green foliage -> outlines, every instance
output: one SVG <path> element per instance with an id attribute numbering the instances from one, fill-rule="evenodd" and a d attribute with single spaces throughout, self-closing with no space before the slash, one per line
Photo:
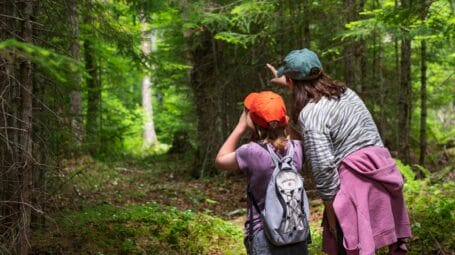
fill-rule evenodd
<path id="1" fill-rule="evenodd" d="M 67 238 L 72 240 L 72 245 L 79 247 L 78 252 L 100 252 L 106 254 L 209 254 L 222 251 L 226 254 L 244 254 L 243 241 L 243 234 L 240 229 L 220 219 L 188 211 L 180 211 L 175 208 L 161 206 L 155 203 L 148 203 L 141 206 L 116 207 L 109 205 L 102 205 L 91 207 L 79 212 L 68 212 L 56 217 L 59 222 L 64 224 L 60 227 L 63 232 L 55 231 L 52 238 L 57 242 L 53 244 L 65 244 L 58 241 Z M 33 240 L 36 247 L 46 244 L 46 240 Z"/>
<path id="2" fill-rule="evenodd" d="M 36 64 L 55 79 L 60 82 L 63 83 L 67 82 L 71 74 L 78 72 L 81 72 L 82 68 L 81 64 L 77 62 L 73 59 L 63 55 L 59 54 L 54 50 L 45 48 L 32 44 L 18 41 L 14 39 L 7 39 L 7 40 L 0 42 L 0 56 L 12 63 L 24 60 L 28 60 Z"/>
<path id="3" fill-rule="evenodd" d="M 175 86 L 169 86 L 169 87 L 161 90 L 158 95 L 155 95 L 155 99 L 154 110 L 156 108 L 154 120 L 156 124 L 156 129 L 159 139 L 162 143 L 171 144 L 174 138 L 174 135 L 180 131 L 185 131 L 191 134 L 191 133 L 195 131 L 194 115 L 192 111 L 193 106 L 191 100 L 188 100 L 189 90 L 185 94 L 185 89 L 179 88 Z"/>
<path id="4" fill-rule="evenodd" d="M 240 45 L 245 48 L 254 46 L 254 44 L 259 42 L 259 40 L 268 40 L 270 35 L 267 30 L 270 14 L 274 12 L 276 6 L 273 2 L 261 1 L 254 1 L 245 1 L 233 7 L 229 14 L 215 14 L 211 13 L 204 16 L 212 16 L 223 17 L 218 19 L 208 20 L 211 22 L 229 21 L 229 26 L 218 26 L 217 28 L 219 32 L 213 37 L 216 39 L 221 40 L 236 45 Z M 208 24 L 206 20 L 203 24 Z"/>
<path id="5" fill-rule="evenodd" d="M 430 254 L 447 253 L 454 250 L 455 246 L 453 229 L 455 229 L 455 199 L 453 195 L 455 191 L 455 182 L 451 180 L 441 183 L 431 183 L 431 176 L 427 176 L 421 180 L 416 180 L 411 168 L 397 160 L 397 164 L 405 179 L 404 193 L 411 221 L 413 234 L 410 246 L 411 254 Z M 423 172 L 429 173 L 427 170 Z"/>
<path id="6" fill-rule="evenodd" d="M 103 95 L 103 105 L 102 120 L 100 134 L 101 143 L 99 145 L 99 149 L 100 153 L 111 154 L 122 151 L 125 153 L 133 151 L 142 146 L 142 129 L 143 125 L 142 110 L 137 106 L 132 109 L 128 109 L 121 100 L 114 95 L 104 90 Z"/>

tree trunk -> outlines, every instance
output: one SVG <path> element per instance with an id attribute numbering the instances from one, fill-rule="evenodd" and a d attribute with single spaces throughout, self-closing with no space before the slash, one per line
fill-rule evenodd
<path id="1" fill-rule="evenodd" d="M 18 228 L 18 205 L 10 202 L 17 202 L 16 190 L 19 182 L 18 177 L 19 167 L 15 163 L 19 161 L 18 154 L 18 132 L 19 128 L 17 120 L 20 117 L 18 113 L 19 103 L 17 99 L 19 98 L 19 92 L 18 77 L 16 73 L 16 58 L 15 53 L 11 52 L 7 54 L 0 54 L 0 84 L 2 96 L 0 98 L 0 125 L 4 127 L 0 131 L 0 202 L 0 216 L 0 234 L 0 248 L 15 254 Z M 0 29 L 0 41 L 15 37 L 17 32 L 16 18 L 17 16 L 16 4 L 11 1 L 0 1 L 0 21 L 3 29 Z"/>
<path id="2" fill-rule="evenodd" d="M 194 177 L 202 177 L 212 175 L 217 172 L 214 166 L 214 161 L 217 151 L 222 143 L 223 135 L 221 127 L 222 123 L 219 122 L 218 110 L 219 98 L 220 97 L 216 82 L 216 64 L 214 59 L 218 58 L 214 55 L 213 47 L 214 41 L 213 36 L 210 32 L 206 31 L 199 35 L 195 40 L 199 40 L 198 46 L 192 52 L 192 58 L 194 62 L 193 70 L 191 74 L 191 87 L 195 97 L 197 120 L 198 118 L 197 133 L 198 146 L 195 165 L 192 173 Z"/>
<path id="3" fill-rule="evenodd" d="M 427 123 L 426 125 L 427 117 L 427 93 L 426 89 L 427 85 L 427 47 L 426 40 L 422 40 L 421 43 L 421 87 L 420 91 L 421 103 L 420 126 L 420 145 L 419 164 L 425 167 L 425 159 L 427 143 L 427 139 L 426 135 L 427 131 Z M 421 20 L 424 22 L 426 18 L 428 11 L 429 6 L 431 5 L 431 1 L 425 0 L 421 0 L 420 5 L 420 10 Z"/>
<path id="4" fill-rule="evenodd" d="M 144 122 L 143 144 L 143 148 L 149 148 L 153 146 L 157 143 L 157 138 L 155 130 L 153 118 L 152 95 L 152 83 L 149 75 L 147 73 L 142 79 L 142 105 L 144 112 Z M 152 52 L 156 46 L 156 39 L 154 33 L 148 33 L 145 27 L 146 27 L 145 19 L 141 20 L 143 28 L 142 33 L 143 38 L 141 44 L 141 48 L 144 55 L 146 57 Z M 153 69 L 153 67 L 150 68 Z"/>
<path id="5" fill-rule="evenodd" d="M 410 127 L 411 105 L 411 41 L 409 31 L 405 28 L 402 29 L 401 52 L 401 60 L 400 87 L 398 111 L 398 115 L 399 149 L 399 155 L 402 160 L 407 163 L 410 163 L 409 137 Z M 409 0 L 404 0 L 401 7 L 406 8 L 410 6 Z"/>
<path id="6" fill-rule="evenodd" d="M 399 46 L 399 42 L 398 38 L 394 37 L 394 45 L 395 67 L 395 77 L 399 77 L 401 73 L 400 68 L 400 63 Z M 394 85 L 397 89 L 397 93 L 394 94 L 395 108 L 395 112 L 398 117 L 400 111 L 399 107 L 400 103 L 400 96 L 401 92 L 400 81 L 399 79 L 395 79 L 395 81 Z M 395 123 L 395 128 L 394 132 L 395 136 L 394 142 L 396 151 L 399 151 L 400 137 L 400 127 L 398 123 L 398 118 Z"/>
<path id="7" fill-rule="evenodd" d="M 77 71 L 71 75 L 71 81 L 73 89 L 70 93 L 70 102 L 71 124 L 73 134 L 74 142 L 75 146 L 80 146 L 83 139 L 82 111 L 82 104 L 81 81 L 81 74 Z M 70 40 L 70 50 L 71 56 L 75 61 L 79 62 L 80 60 L 79 27 L 79 17 L 77 8 L 79 1 L 75 0 L 69 0 L 68 3 L 69 11 L 68 16 L 69 20 Z"/>
<path id="8" fill-rule="evenodd" d="M 86 79 L 87 91 L 87 101 L 86 124 L 86 142 L 92 155 L 98 153 L 99 135 L 99 122 L 101 98 L 101 89 L 98 77 L 98 69 L 96 61 L 96 53 L 94 45 L 90 38 L 86 38 L 83 45 L 84 49 L 85 67 L 88 74 Z M 87 12 L 84 17 L 84 23 L 89 26 L 93 26 L 93 18 L 90 14 L 90 10 L 92 7 L 92 2 L 89 0 L 87 3 Z"/>
<path id="9" fill-rule="evenodd" d="M 185 56 L 184 57 L 186 65 L 189 67 L 186 72 L 188 84 L 192 83 L 191 82 L 191 75 L 193 64 L 193 62 L 191 50 L 191 38 L 193 33 L 192 29 L 187 29 L 183 31 L 184 47 L 184 52 Z M 187 0 L 180 0 L 180 4 L 182 11 L 182 21 L 185 23 L 189 21 L 190 12 Z"/>
<path id="10" fill-rule="evenodd" d="M 310 41 L 311 43 L 310 23 L 311 12 L 310 11 L 310 4 L 308 0 L 304 0 L 300 5 L 303 9 L 302 14 L 303 12 L 303 17 L 301 17 L 303 21 L 302 30 L 303 30 L 302 33 L 303 37 L 302 40 L 302 44 L 304 48 L 311 48 Z"/>
<path id="11" fill-rule="evenodd" d="M 198 121 L 197 126 L 197 141 L 198 141 L 192 175 L 195 179 L 215 173 L 215 169 L 213 163 L 215 154 L 218 148 L 219 143 L 216 142 L 216 138 L 222 138 L 224 134 L 218 134 L 215 132 L 219 129 L 213 128 L 217 124 L 215 123 L 217 108 L 212 91 L 214 84 L 214 78 L 209 76 L 215 73 L 213 62 L 214 58 L 212 56 L 213 52 L 212 37 L 208 31 L 204 31 L 194 38 L 192 29 L 188 29 L 183 32 L 184 41 L 185 61 L 189 68 L 187 74 L 187 78 L 193 94 L 196 107 L 196 113 Z M 187 22 L 189 18 L 189 4 L 187 0 L 183 0 L 179 2 L 182 9 L 182 21 Z M 197 47 L 192 48 L 193 40 L 198 40 Z"/>
<path id="12" fill-rule="evenodd" d="M 344 48 L 344 53 L 343 51 L 344 59 L 344 76 L 345 82 L 358 92 L 361 92 L 361 78 L 360 60 L 362 53 L 362 44 L 351 39 Z M 346 23 L 357 20 L 358 18 L 358 3 L 354 0 L 344 0 L 345 14 L 345 19 Z"/>
<path id="13" fill-rule="evenodd" d="M 18 200 L 19 210 L 18 225 L 19 229 L 17 246 L 16 251 L 17 254 L 25 255 L 29 254 L 30 242 L 31 202 L 32 182 L 32 169 L 33 165 L 32 154 L 32 92 L 33 88 L 32 83 L 32 65 L 30 60 L 22 60 L 20 67 L 20 75 L 19 73 L 21 107 L 20 114 L 21 129 L 19 137 L 21 149 L 19 161 L 19 171 Z M 33 11 L 33 0 L 22 2 L 22 27 L 21 36 L 24 41 L 31 44 L 33 40 L 33 34 L 31 18 Z"/>
<path id="14" fill-rule="evenodd" d="M 426 130 L 427 108 L 427 98 L 426 85 L 427 81 L 426 72 L 427 68 L 426 59 L 427 52 L 426 41 L 422 39 L 421 46 L 421 92 L 420 90 L 421 98 L 421 105 L 420 128 L 420 150 L 419 161 L 420 165 L 425 166 L 426 142 Z"/>
<path id="15" fill-rule="evenodd" d="M 95 52 L 90 39 L 86 39 L 84 42 L 84 47 L 85 67 L 88 74 L 86 79 L 87 89 L 87 102 L 86 125 L 86 132 L 87 140 L 90 150 L 92 154 L 96 153 L 96 146 L 98 139 L 98 120 L 101 91 L 98 84 L 97 77 L 97 68 L 95 60 L 96 57 Z"/>
<path id="16" fill-rule="evenodd" d="M 382 44 L 381 42 L 379 43 L 378 52 L 379 57 L 378 62 L 378 75 L 377 73 L 380 90 L 379 92 L 380 94 L 379 98 L 380 102 L 379 101 L 380 107 L 380 124 L 379 126 L 380 132 L 384 140 L 386 137 L 385 133 L 386 127 L 386 121 L 387 121 L 385 112 L 386 108 L 386 104 L 385 101 L 387 93 L 383 71 L 383 53 Z"/>

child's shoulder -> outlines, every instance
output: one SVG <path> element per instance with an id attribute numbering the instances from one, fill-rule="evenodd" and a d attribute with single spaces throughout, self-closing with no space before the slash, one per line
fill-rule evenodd
<path id="1" fill-rule="evenodd" d="M 251 141 L 247 143 L 242 145 L 237 149 L 237 153 L 248 154 L 265 154 L 263 153 L 268 154 L 267 148 L 266 148 L 264 144 L 260 144 L 260 143 L 253 141 Z"/>

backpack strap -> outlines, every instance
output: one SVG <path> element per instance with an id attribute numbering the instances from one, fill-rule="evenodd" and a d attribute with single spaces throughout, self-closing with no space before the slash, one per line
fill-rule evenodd
<path id="1" fill-rule="evenodd" d="M 253 143 L 255 143 L 265 150 L 268 151 L 267 146 L 267 144 L 261 143 L 256 141 Z"/>

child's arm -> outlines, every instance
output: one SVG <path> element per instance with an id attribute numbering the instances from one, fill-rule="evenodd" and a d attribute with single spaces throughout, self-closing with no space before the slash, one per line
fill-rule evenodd
<path id="1" fill-rule="evenodd" d="M 226 140 L 220 149 L 216 157 L 215 163 L 216 167 L 225 170 L 235 170 L 240 169 L 235 155 L 235 151 L 240 140 L 242 136 L 248 128 L 246 119 L 246 115 L 245 110 L 240 117 L 238 124 Z"/>

